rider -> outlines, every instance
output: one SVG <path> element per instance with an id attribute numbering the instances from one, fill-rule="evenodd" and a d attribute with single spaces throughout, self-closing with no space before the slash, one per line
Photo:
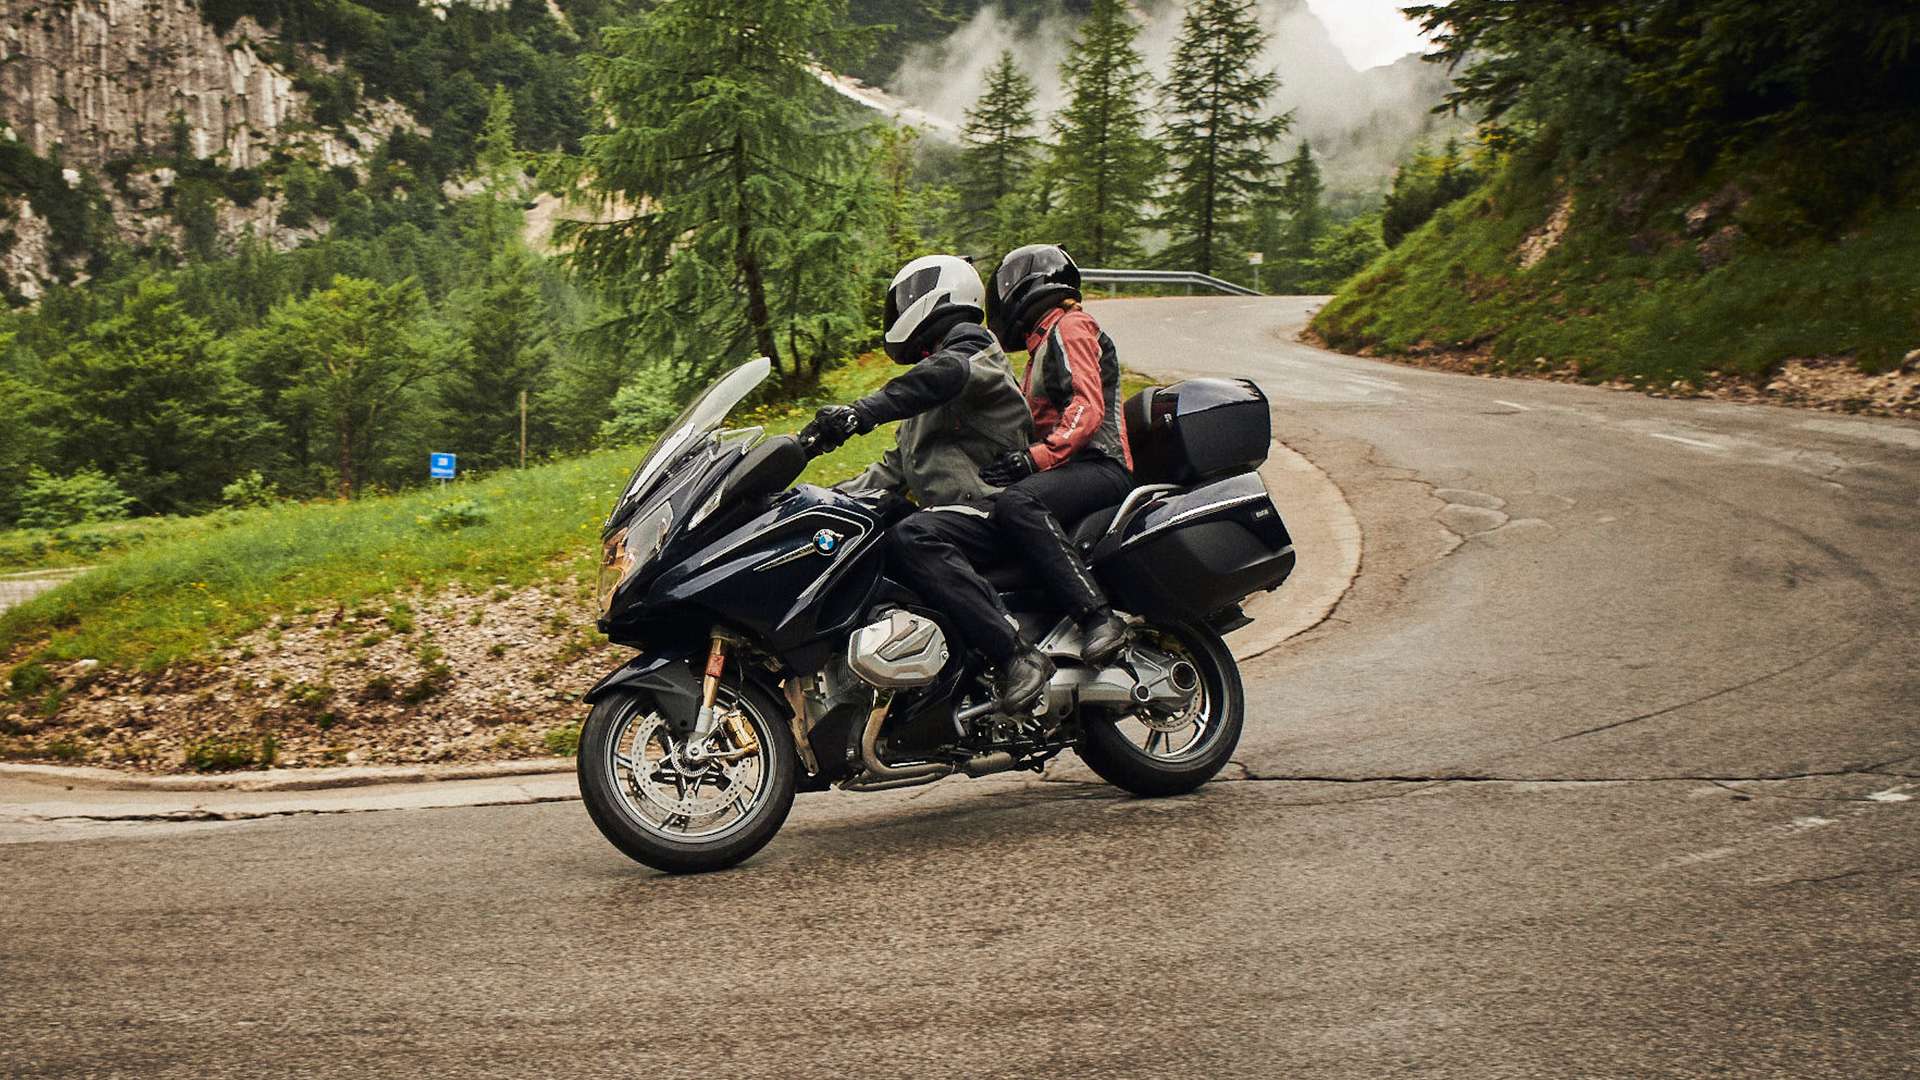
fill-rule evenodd
<path id="1" fill-rule="evenodd" d="M 948 254 L 915 259 L 900 270 L 889 285 L 884 312 L 884 347 L 891 360 L 912 368 L 853 404 L 822 407 L 800 436 L 819 452 L 831 451 L 853 434 L 864 434 L 880 424 L 904 419 L 893 448 L 861 475 L 838 486 L 844 490 L 877 490 L 910 494 L 923 509 L 896 524 L 889 533 L 890 561 L 903 580 L 949 613 L 959 630 L 995 666 L 997 698 L 1027 708 L 1043 694 L 1053 665 L 1022 639 L 991 585 L 978 574 L 961 550 L 994 550 L 986 503 L 999 490 L 981 477 L 982 468 L 1006 453 L 1027 445 L 1032 435 L 1032 417 L 1002 349 L 984 325 L 985 287 L 970 262 Z"/>
<path id="2" fill-rule="evenodd" d="M 993 330 L 1006 348 L 1023 348 L 1030 354 L 1023 389 L 1034 416 L 1038 438 L 1031 446 L 1006 451 L 981 472 L 984 481 L 1006 489 L 995 499 L 990 518 L 1004 540 L 1022 550 L 1083 632 L 1082 658 L 1095 666 L 1109 662 L 1125 644 L 1128 625 L 1116 615 L 1062 526 L 1124 499 L 1134 484 L 1121 406 L 1120 370 L 1114 344 L 1080 304 L 1080 270 L 1065 250 L 1057 245 L 1032 244 L 1008 253 L 993 277 Z"/>

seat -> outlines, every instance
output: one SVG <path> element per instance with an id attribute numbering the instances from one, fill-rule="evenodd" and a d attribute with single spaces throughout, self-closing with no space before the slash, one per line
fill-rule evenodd
<path id="1" fill-rule="evenodd" d="M 983 577 L 1001 593 L 1037 587 L 1041 584 L 1029 571 L 1030 564 L 1027 560 L 1014 559 L 994 563 L 982 569 Z M 1069 537 L 1084 555 L 1103 536 L 1117 514 L 1120 504 L 1116 503 L 1086 516 L 1067 530 Z"/>

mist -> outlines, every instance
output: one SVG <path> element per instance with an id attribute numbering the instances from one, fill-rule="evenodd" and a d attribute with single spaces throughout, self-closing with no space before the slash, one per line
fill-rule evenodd
<path id="1" fill-rule="evenodd" d="M 1369 194 L 1385 190 L 1395 165 L 1420 141 L 1435 142 L 1466 130 L 1464 122 L 1430 114 L 1449 86 L 1444 70 L 1410 55 L 1390 65 L 1357 71 L 1303 0 L 1262 0 L 1257 8 L 1270 40 L 1262 62 L 1282 80 L 1275 98 L 1275 111 L 1293 110 L 1294 128 L 1274 152 L 1281 158 L 1293 152 L 1302 138 L 1311 139 L 1330 190 L 1337 194 Z M 957 125 L 982 92 L 986 74 L 1003 50 L 1011 50 L 1037 87 L 1036 111 L 1045 120 L 1064 104 L 1066 88 L 1059 71 L 1079 19 L 1052 2 L 1016 16 L 990 4 L 941 42 L 909 49 L 885 88 L 923 111 Z M 1143 28 L 1137 42 L 1155 82 L 1165 77 L 1184 13 L 1184 4 L 1162 0 L 1133 5 Z"/>

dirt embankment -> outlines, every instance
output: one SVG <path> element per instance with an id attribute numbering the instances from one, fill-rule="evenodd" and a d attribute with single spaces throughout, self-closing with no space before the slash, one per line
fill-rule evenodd
<path id="1" fill-rule="evenodd" d="M 156 771 L 375 763 L 460 762 L 571 752 L 575 725 L 585 716 L 580 694 L 625 654 L 596 634 L 578 582 L 539 587 L 401 598 L 390 606 L 326 611 L 288 619 L 248 635 L 211 660 L 149 675 L 110 671 L 86 660 L 46 668 L 44 675 L 17 681 L 12 700 L 0 702 L 0 754 L 13 759 L 93 764 Z"/>

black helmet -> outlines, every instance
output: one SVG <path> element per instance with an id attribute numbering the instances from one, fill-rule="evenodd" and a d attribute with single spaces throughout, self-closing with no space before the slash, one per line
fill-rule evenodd
<path id="1" fill-rule="evenodd" d="M 910 262 L 893 277 L 886 296 L 883 319 L 883 349 L 896 363 L 913 364 L 923 358 L 958 321 L 979 322 L 984 318 L 985 290 L 977 271 L 963 258 L 944 254 L 921 257 Z"/>
<path id="2" fill-rule="evenodd" d="M 990 313 L 994 331 L 1006 348 L 1017 351 L 1025 348 L 1026 335 L 1040 315 L 1064 299 L 1080 299 L 1080 270 L 1065 249 L 1057 245 L 1033 244 L 1016 249 L 1005 257 L 993 277 Z"/>

